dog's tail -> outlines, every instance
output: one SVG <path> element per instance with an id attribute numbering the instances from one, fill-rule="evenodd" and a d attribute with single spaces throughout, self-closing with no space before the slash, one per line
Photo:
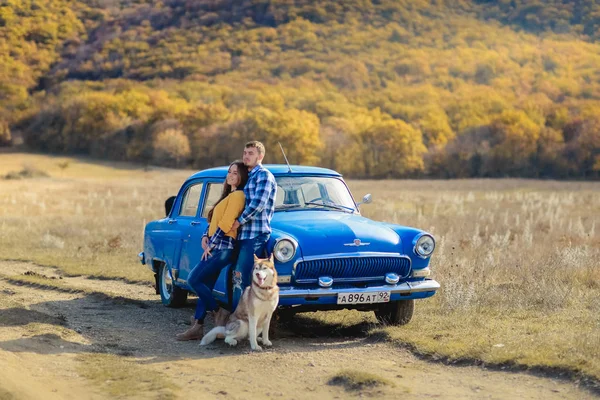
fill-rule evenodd
<path id="1" fill-rule="evenodd" d="M 224 326 L 219 326 L 215 327 L 206 334 L 202 339 L 200 343 L 201 347 L 209 344 L 213 342 L 218 338 L 221 337 L 221 338 L 225 336 L 226 331 Z"/>

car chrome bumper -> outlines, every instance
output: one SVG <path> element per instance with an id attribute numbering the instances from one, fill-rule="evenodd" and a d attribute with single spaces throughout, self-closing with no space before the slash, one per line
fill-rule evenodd
<path id="1" fill-rule="evenodd" d="M 279 299 L 297 298 L 306 298 L 337 297 L 338 294 L 345 293 L 363 293 L 381 291 L 390 291 L 392 295 L 396 294 L 407 295 L 423 292 L 435 292 L 440 288 L 440 284 L 436 281 L 431 279 L 421 281 L 405 282 L 394 285 L 388 285 L 372 286 L 364 288 L 342 288 L 338 289 L 334 288 L 304 289 L 280 287 Z"/>

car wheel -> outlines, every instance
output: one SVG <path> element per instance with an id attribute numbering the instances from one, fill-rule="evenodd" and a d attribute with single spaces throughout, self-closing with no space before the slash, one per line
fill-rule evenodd
<path id="1" fill-rule="evenodd" d="M 414 310 L 414 300 L 402 300 L 383 304 L 374 312 L 379 322 L 392 325 L 405 325 L 411 320 Z"/>
<path id="2" fill-rule="evenodd" d="M 159 290 L 162 303 L 168 307 L 180 307 L 186 304 L 188 292 L 174 284 L 169 268 L 164 264 L 160 266 L 158 276 Z"/>

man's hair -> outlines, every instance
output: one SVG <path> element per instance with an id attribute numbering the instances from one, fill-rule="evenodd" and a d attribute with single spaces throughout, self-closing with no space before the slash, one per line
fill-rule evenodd
<path id="1" fill-rule="evenodd" d="M 259 141 L 250 141 L 245 144 L 245 148 L 249 148 L 252 147 L 256 148 L 260 156 L 265 154 L 265 146 Z"/>

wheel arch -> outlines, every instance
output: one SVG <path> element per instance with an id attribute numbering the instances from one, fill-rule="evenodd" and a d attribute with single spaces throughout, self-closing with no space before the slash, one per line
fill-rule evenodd
<path id="1" fill-rule="evenodd" d="M 163 260 L 157 258 L 153 258 L 152 261 L 151 266 L 152 264 L 152 269 L 154 273 L 158 273 L 159 269 L 162 265 L 166 265 L 166 262 Z"/>

